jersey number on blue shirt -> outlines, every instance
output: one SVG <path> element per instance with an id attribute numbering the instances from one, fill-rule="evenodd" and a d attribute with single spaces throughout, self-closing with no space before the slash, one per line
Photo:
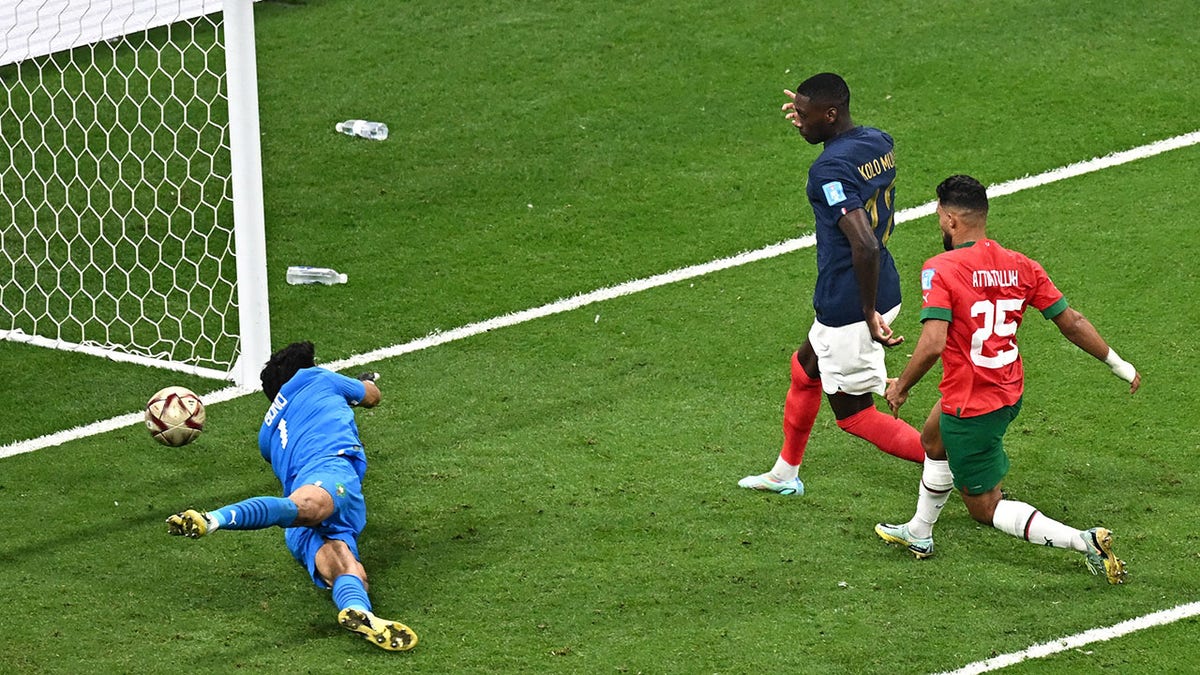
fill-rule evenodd
<path id="1" fill-rule="evenodd" d="M 886 228 L 881 237 L 881 243 L 886 246 L 894 228 L 895 220 L 895 213 L 893 207 L 895 179 L 889 185 L 875 192 L 864 204 L 864 208 L 869 217 L 871 229 L 875 230 L 879 224 L 879 205 L 878 200 L 882 196 L 889 216 Z"/>

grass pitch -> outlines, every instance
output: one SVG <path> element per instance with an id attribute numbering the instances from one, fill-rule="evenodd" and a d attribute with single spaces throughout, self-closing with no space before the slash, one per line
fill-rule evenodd
<path id="1" fill-rule="evenodd" d="M 378 614 L 410 624 L 422 637 L 413 653 L 387 654 L 335 626 L 333 605 L 290 560 L 278 531 L 223 533 L 195 542 L 167 538 L 163 517 L 185 507 L 208 508 L 278 488 L 253 443 L 266 400 L 257 394 L 209 407 L 209 428 L 196 444 L 170 452 L 133 427 L 0 461 L 0 586 L 11 607 L 0 621 L 0 669 L 16 672 L 683 672 L 937 672 L 1197 599 L 1198 409 L 1190 320 L 1200 245 L 1187 216 L 1200 208 L 1191 180 L 1200 152 L 1195 147 L 993 200 L 992 236 L 1041 260 L 1057 284 L 1145 378 L 1137 396 L 1034 315 L 1021 332 L 1029 383 L 1024 410 L 1009 432 L 1010 494 L 1075 527 L 1110 526 L 1132 574 L 1123 588 L 1086 575 L 1080 555 L 1034 547 L 973 523 L 954 497 L 937 527 L 937 557 L 919 562 L 876 539 L 871 525 L 911 514 L 919 471 L 841 432 L 823 409 L 802 472 L 810 494 L 795 500 L 737 490 L 736 479 L 768 468 L 777 451 L 788 358 L 812 320 L 813 251 L 806 250 L 382 362 L 384 405 L 358 415 L 371 460 L 366 487 L 371 519 L 361 545 Z M 777 1 L 737 7 L 719 3 L 401 3 L 342 1 L 256 7 L 274 341 L 313 339 L 325 361 L 789 238 L 812 228 L 801 186 L 815 153 L 778 116 L 783 90 L 816 70 L 840 70 L 852 84 L 854 117 L 896 136 L 901 208 L 927 202 L 941 177 L 965 171 L 990 184 L 1194 130 L 1197 11 L 1184 1 L 1123 9 L 1102 3 L 854 4 L 830 17 Z M 0 442 L 18 440 L 136 409 L 166 383 L 208 392 L 220 385 L 93 359 L 0 343 Z M 1015 673 L 1190 667 L 1193 619 L 1012 668 Z M 932 217 L 901 225 L 891 242 L 910 298 L 896 328 L 916 340 L 916 270 L 941 247 Z M 322 264 L 350 274 L 347 286 L 286 287 L 287 264 Z M 388 121 L 392 137 L 377 144 L 336 135 L 333 123 L 354 116 Z M 932 378 L 915 390 L 904 417 L 918 423 L 936 396 Z M 889 352 L 889 368 L 902 368 L 908 350 Z"/>

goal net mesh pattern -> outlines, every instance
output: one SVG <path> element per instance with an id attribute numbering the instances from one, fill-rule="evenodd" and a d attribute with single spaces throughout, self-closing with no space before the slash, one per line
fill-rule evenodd
<path id="1" fill-rule="evenodd" d="M 0 332 L 5 338 L 69 349 L 89 348 L 228 372 L 238 355 L 238 325 L 225 57 L 219 3 L 153 0 L 15 0 L 0 5 L 0 17 L 10 10 L 11 27 L 0 38 L 0 89 L 8 103 L 0 108 L 0 246 Z"/>

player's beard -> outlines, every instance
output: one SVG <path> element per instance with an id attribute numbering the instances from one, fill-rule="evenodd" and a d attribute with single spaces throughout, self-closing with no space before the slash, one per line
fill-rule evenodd
<path id="1" fill-rule="evenodd" d="M 951 236 L 947 233 L 943 233 L 943 246 L 946 251 L 950 251 L 954 249 L 954 247 Z"/>

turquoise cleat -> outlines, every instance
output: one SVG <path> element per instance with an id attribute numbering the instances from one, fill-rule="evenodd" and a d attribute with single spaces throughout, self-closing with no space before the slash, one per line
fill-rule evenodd
<path id="1" fill-rule="evenodd" d="M 933 555 L 934 550 L 932 537 L 922 538 L 915 538 L 910 534 L 907 523 L 899 525 L 880 523 L 874 527 L 876 534 L 888 543 L 903 545 L 919 559 L 927 558 Z"/>
<path id="2" fill-rule="evenodd" d="M 779 480 L 768 474 L 748 476 L 738 481 L 738 487 L 773 492 L 787 496 L 803 496 L 805 489 L 803 483 L 797 478 L 784 481 Z"/>

